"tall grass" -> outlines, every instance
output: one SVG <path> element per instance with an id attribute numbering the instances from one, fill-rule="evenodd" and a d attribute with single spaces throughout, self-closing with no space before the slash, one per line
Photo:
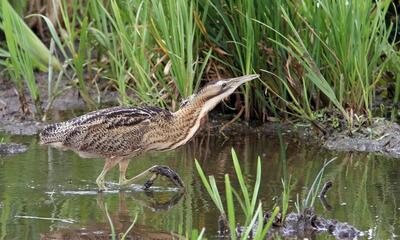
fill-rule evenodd
<path id="1" fill-rule="evenodd" d="M 47 70 L 47 62 L 50 54 L 49 50 L 35 34 L 23 20 L 21 17 L 14 9 L 7 0 L 1 0 L 0 8 L 1 10 L 0 17 L 1 21 L 0 28 L 5 33 L 6 37 L 13 38 L 14 41 L 29 54 L 31 58 L 35 60 L 32 64 L 35 68 L 39 68 L 41 70 Z M 14 27 L 18 27 L 18 31 L 14 28 L 12 32 L 6 31 L 5 26 L 4 27 L 5 22 L 12 23 Z M 61 69 L 61 65 L 59 61 L 55 59 L 52 65 L 57 71 Z M 10 55 L 6 53 L 5 57 L 9 57 Z M 19 4 L 15 3 L 15 5 L 20 6 Z"/>
<path id="2" fill-rule="evenodd" d="M 7 1 L 2 1 L 3 30 L 6 36 L 6 41 L 10 57 L 8 66 L 10 70 L 9 72 L 13 81 L 16 85 L 20 99 L 24 99 L 24 86 L 27 86 L 35 107 L 37 116 L 41 116 L 41 107 L 39 90 L 35 80 L 33 69 L 33 60 L 31 54 L 27 50 L 29 47 L 28 39 L 24 35 L 24 26 L 20 20 L 15 15 L 12 8 Z M 26 104 L 24 100 L 21 103 L 23 110 L 26 106 L 22 105 Z"/>
<path id="3" fill-rule="evenodd" d="M 321 1 L 257 0 L 245 1 L 241 0 L 149 1 L 140 0 L 124 1 L 117 0 L 107 1 L 96 0 L 91 2 L 79 1 L 63 1 L 59 5 L 60 17 L 54 26 L 50 20 L 43 15 L 51 35 L 73 75 L 69 77 L 76 85 L 88 105 L 95 105 L 88 93 L 92 83 L 86 80 L 96 74 L 96 81 L 109 81 L 111 86 L 118 90 L 120 103 L 126 105 L 146 103 L 176 109 L 180 100 L 193 94 L 203 84 L 201 80 L 228 75 L 262 73 L 262 81 L 253 82 L 241 87 L 235 106 L 237 111 L 244 107 L 244 119 L 257 118 L 265 120 L 275 107 L 282 118 L 290 116 L 315 121 L 317 110 L 337 108 L 343 117 L 351 124 L 353 113 L 363 114 L 371 118 L 375 105 L 377 87 L 386 86 L 389 80 L 385 73 L 390 70 L 398 80 L 400 58 L 394 42 L 390 37 L 391 32 L 397 31 L 398 27 L 385 20 L 391 0 L 371 1 L 342 0 L 334 1 Z M 396 109 L 400 93 L 400 85 L 396 79 L 395 97 L 387 102 L 393 102 L 393 119 L 397 116 Z M 31 54 L 33 60 L 42 58 Z M 25 26 L 21 32 L 28 32 Z"/>
<path id="4" fill-rule="evenodd" d="M 90 71 L 84 69 L 90 62 L 92 48 L 90 46 L 90 40 L 88 36 L 89 32 L 89 18 L 86 16 L 88 9 L 87 5 L 79 1 L 72 1 L 70 5 L 67 0 L 62 0 L 60 4 L 55 4 L 55 0 L 53 0 L 53 4 L 50 6 L 58 6 L 58 9 L 53 9 L 53 11 L 60 11 L 60 17 L 55 20 L 59 30 L 58 35 L 52 23 L 46 16 L 41 16 L 46 22 L 53 38 L 63 56 L 65 62 L 73 71 L 74 75 L 69 78 L 74 81 L 77 77 L 77 87 L 83 99 L 90 108 L 95 108 L 95 104 L 92 98 L 90 97 L 88 89 L 85 82 L 85 73 Z M 75 27 L 79 24 L 79 28 Z"/>
<path id="5" fill-rule="evenodd" d="M 47 71 L 47 60 L 53 57 L 49 50 L 29 28 L 9 3 L 7 0 L 2 0 L 0 5 L 1 11 L 0 11 L 2 22 L 0 26 L 4 33 L 6 39 L 7 53 L 4 49 L 2 54 L 5 60 L 0 61 L 2 65 L 6 66 L 11 79 L 14 83 L 18 92 L 22 111 L 26 114 L 30 112 L 28 102 L 25 97 L 25 87 L 27 87 L 31 98 L 35 108 L 35 115 L 38 120 L 42 114 L 42 109 L 40 97 L 40 91 L 35 78 L 34 71 L 36 68 Z M 53 68 L 57 70 L 61 69 L 60 62 L 55 58 L 48 67 Z"/>
<path id="6" fill-rule="evenodd" d="M 278 105 L 282 114 L 288 112 L 303 118 L 313 120 L 318 109 L 329 107 L 337 107 L 346 119 L 350 120 L 349 112 L 355 112 L 371 116 L 376 86 L 385 82 L 383 78 L 383 72 L 387 69 L 388 65 L 395 57 L 395 62 L 400 61 L 393 53 L 394 43 L 389 41 L 389 35 L 392 29 L 392 25 L 385 23 L 385 16 L 391 1 L 383 0 L 376 3 L 369 1 L 327 1 L 323 2 L 307 1 L 297 2 L 281 0 L 266 4 L 259 1 L 246 2 L 238 1 L 211 1 L 220 18 L 211 15 L 210 20 L 216 19 L 223 24 L 215 32 L 215 42 L 221 42 L 220 46 L 225 44 L 225 49 L 232 54 L 230 67 L 246 72 L 250 70 L 249 65 L 256 70 L 264 69 L 274 81 L 268 79 L 264 81 L 270 93 L 277 96 L 272 104 Z M 260 51 L 265 47 L 270 51 L 264 54 Z M 254 98 L 255 102 L 265 101 Z M 257 62 L 250 60 L 257 57 Z"/>
<path id="7" fill-rule="evenodd" d="M 197 74 L 201 76 L 204 65 L 207 61 L 207 56 L 204 60 L 203 64 L 199 64 L 199 47 L 200 33 L 198 23 L 196 23 L 195 18 L 198 14 L 197 5 L 197 1 L 175 0 L 167 1 L 152 1 L 152 18 L 151 16 L 152 31 L 154 38 L 164 55 L 168 57 L 168 61 L 166 67 L 171 68 L 164 72 L 169 75 L 169 70 L 180 96 L 185 98 L 191 95 L 194 91 L 198 89 L 200 81 L 196 78 Z"/>
<path id="8" fill-rule="evenodd" d="M 239 75 L 242 74 L 252 74 L 259 70 L 263 63 L 263 52 L 259 45 L 264 37 L 265 29 L 259 24 L 251 19 L 261 19 L 268 6 L 262 1 L 210 1 L 204 0 L 203 5 L 210 3 L 212 7 L 208 12 L 208 17 L 205 23 L 209 30 L 209 35 L 212 42 L 220 48 L 227 52 L 229 57 L 223 57 L 220 61 L 234 73 Z M 266 107 L 266 103 L 260 82 L 254 84 L 258 87 L 253 92 L 247 83 L 243 88 L 244 95 L 245 119 L 249 120 L 252 110 L 259 114 Z"/>
<path id="9" fill-rule="evenodd" d="M 240 188 L 240 192 L 235 190 L 231 183 L 230 177 L 227 173 L 225 176 L 225 188 L 226 208 L 222 201 L 222 195 L 219 190 L 216 183 L 215 178 L 211 176 L 209 176 L 208 180 L 199 164 L 196 160 L 196 167 L 204 186 L 220 213 L 222 217 L 226 219 L 229 226 L 229 232 L 232 239 L 237 239 L 236 231 L 237 221 L 237 209 L 234 205 L 238 203 L 244 213 L 245 217 L 244 225 L 245 229 L 243 234 L 239 237 L 242 239 L 247 239 L 250 235 L 255 239 L 264 239 L 275 218 L 279 211 L 279 207 L 275 208 L 272 215 L 266 223 L 264 221 L 264 211 L 262 203 L 259 202 L 258 195 L 261 182 L 261 163 L 259 157 L 257 161 L 257 169 L 256 180 L 254 186 L 250 192 L 244 179 L 237 156 L 234 150 L 232 148 L 232 158 L 236 175 Z"/>
<path id="10" fill-rule="evenodd" d="M 197 1 L 151 1 L 138 1 L 122 2 L 112 1 L 107 6 L 100 1 L 92 1 L 89 13 L 94 21 L 91 30 L 99 45 L 105 49 L 104 53 L 108 58 L 111 64 L 111 79 L 115 79 L 123 104 L 127 104 L 130 102 L 126 93 L 127 88 L 131 88 L 138 97 L 139 102 L 143 102 L 164 105 L 168 104 L 172 109 L 176 109 L 179 98 L 185 98 L 192 94 L 199 86 L 201 77 L 211 52 L 202 53 L 199 47 L 200 33 L 199 27 L 204 27 L 195 18 L 200 16 L 197 11 Z"/>
<path id="11" fill-rule="evenodd" d="M 348 1 L 342 0 L 324 2 L 306 1 L 291 7 L 291 12 L 281 8 L 282 16 L 291 31 L 286 35 L 281 35 L 281 40 L 270 39 L 276 44 L 287 51 L 289 55 L 290 63 L 285 82 L 286 89 L 296 106 L 310 118 L 314 118 L 313 114 L 317 109 L 333 105 L 341 111 L 344 117 L 349 118 L 348 111 L 363 113 L 371 117 L 371 108 L 373 104 L 376 86 L 383 82 L 383 72 L 387 69 L 388 63 L 392 61 L 393 43 L 389 43 L 389 36 L 392 26 L 385 23 L 385 16 L 391 1 L 379 1 L 375 4 L 371 1 Z M 300 65 L 301 69 L 296 68 L 296 63 Z"/>
<path id="12" fill-rule="evenodd" d="M 149 29 L 147 25 L 149 20 L 149 3 L 146 1 L 129 1 L 122 3 L 118 3 L 112 0 L 108 6 L 101 1 L 91 1 L 89 14 L 94 21 L 90 30 L 96 39 L 101 49 L 100 53 L 104 53 L 110 62 L 111 72 L 105 76 L 117 83 L 117 87 L 120 94 L 120 100 L 122 104 L 129 104 L 132 100 L 128 98 L 127 90 L 130 86 L 142 101 L 149 103 L 155 103 L 159 102 L 158 92 L 155 83 L 151 77 L 151 62 L 149 61 L 148 50 L 152 49 L 153 43 L 150 37 Z"/>

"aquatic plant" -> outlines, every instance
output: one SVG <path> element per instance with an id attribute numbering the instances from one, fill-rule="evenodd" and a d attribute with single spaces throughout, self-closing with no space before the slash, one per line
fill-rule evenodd
<path id="1" fill-rule="evenodd" d="M 316 4 L 312 1 L 306 1 L 300 6 L 299 11 L 291 14 L 282 8 L 283 17 L 292 32 L 292 37 L 286 38 L 290 49 L 285 46 L 284 41 L 276 43 L 288 50 L 290 56 L 302 66 L 304 74 L 300 75 L 291 73 L 288 79 L 288 85 L 293 94 L 304 92 L 296 97 L 302 109 L 306 109 L 310 118 L 314 118 L 313 113 L 318 106 L 328 106 L 321 96 L 321 92 L 330 100 L 328 104 L 333 104 L 341 111 L 343 116 L 351 123 L 351 114 L 347 113 L 345 107 L 356 113 L 363 113 L 371 117 L 371 107 L 374 101 L 374 92 L 376 87 L 383 78 L 383 73 L 387 68 L 389 62 L 396 56 L 392 54 L 393 44 L 389 42 L 389 37 L 391 26 L 386 26 L 385 17 L 390 1 L 379 1 L 375 4 L 368 1 L 360 2 L 344 1 L 328 2 Z M 312 100 L 316 105 L 309 105 Z M 386 56 L 383 60 L 382 55 Z"/>
<path id="2" fill-rule="evenodd" d="M 220 213 L 223 219 L 227 221 L 229 228 L 229 233 L 232 239 L 237 239 L 236 227 L 237 221 L 235 202 L 237 201 L 245 215 L 244 233 L 241 234 L 240 239 L 247 239 L 251 235 L 255 239 L 264 239 L 274 220 L 279 211 L 279 207 L 276 206 L 268 222 L 264 222 L 264 211 L 262 203 L 259 202 L 258 195 L 261 182 L 261 161 L 258 157 L 257 164 L 257 169 L 256 180 L 253 188 L 251 189 L 252 195 L 251 195 L 246 183 L 235 151 L 232 149 L 231 153 L 236 175 L 240 188 L 240 193 L 235 191 L 231 183 L 230 176 L 225 173 L 225 188 L 226 208 L 222 202 L 222 195 L 218 189 L 214 176 L 209 176 L 208 180 L 197 159 L 195 163 L 198 173 L 204 186 Z"/>
<path id="3" fill-rule="evenodd" d="M 315 201 L 317 199 L 320 189 L 323 177 L 324 172 L 327 166 L 337 159 L 337 157 L 335 157 L 327 161 L 326 160 L 323 166 L 315 177 L 314 180 L 307 193 L 306 196 L 300 204 L 299 196 L 297 196 L 297 201 L 295 204 L 296 209 L 299 214 L 304 212 L 305 209 L 312 208 L 314 207 Z"/>

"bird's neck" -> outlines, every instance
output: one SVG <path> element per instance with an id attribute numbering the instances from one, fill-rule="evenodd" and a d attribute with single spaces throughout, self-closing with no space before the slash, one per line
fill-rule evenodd
<path id="1" fill-rule="evenodd" d="M 196 96 L 192 101 L 177 111 L 173 113 L 174 117 L 174 121 L 175 120 L 177 124 L 192 125 L 194 125 L 196 121 L 200 118 L 200 119 L 206 115 L 208 111 L 205 111 L 205 106 L 206 100 L 201 96 Z"/>
<path id="2" fill-rule="evenodd" d="M 205 117 L 210 109 L 207 109 L 206 103 L 205 99 L 200 96 L 198 96 L 185 106 L 173 113 L 172 124 L 171 128 L 179 129 L 179 136 L 175 136 L 179 139 L 172 148 L 174 148 L 184 144 L 190 140 L 199 129 L 201 124 L 201 120 Z"/>

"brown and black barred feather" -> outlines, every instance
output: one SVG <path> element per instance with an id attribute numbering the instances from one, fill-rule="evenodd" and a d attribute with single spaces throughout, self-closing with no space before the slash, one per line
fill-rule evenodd
<path id="1" fill-rule="evenodd" d="M 141 149 L 143 135 L 147 132 L 152 122 L 167 121 L 172 117 L 171 112 L 155 107 L 114 107 L 88 113 L 79 117 L 64 122 L 53 124 L 48 126 L 40 133 L 41 144 L 47 144 L 62 148 L 76 150 L 83 156 L 89 157 L 102 156 L 118 156 L 129 155 Z"/>

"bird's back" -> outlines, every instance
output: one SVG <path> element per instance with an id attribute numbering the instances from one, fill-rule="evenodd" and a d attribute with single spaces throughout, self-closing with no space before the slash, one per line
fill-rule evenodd
<path id="1" fill-rule="evenodd" d="M 156 107 L 112 107 L 88 113 L 79 117 L 64 122 L 52 124 L 46 127 L 40 134 L 40 143 L 60 148 L 71 149 L 77 152 L 84 157 L 98 157 L 129 155 L 136 151 L 140 150 L 143 134 L 147 132 L 151 123 L 163 119 L 168 118 L 171 114 L 170 112 Z"/>

